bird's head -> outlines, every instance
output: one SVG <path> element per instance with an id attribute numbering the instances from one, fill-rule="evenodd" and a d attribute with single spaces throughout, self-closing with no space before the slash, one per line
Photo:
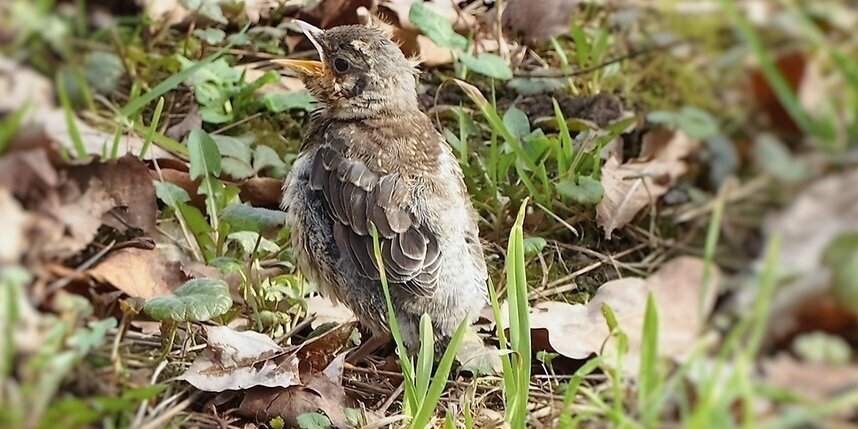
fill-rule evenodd
<path id="1" fill-rule="evenodd" d="M 297 19 L 295 22 L 314 45 L 320 55 L 320 61 L 285 59 L 273 61 L 298 73 L 311 93 L 324 104 L 327 114 L 337 118 L 351 119 L 371 117 L 380 113 L 392 114 L 417 108 L 415 70 L 416 63 L 406 58 L 399 48 L 382 29 L 371 26 L 353 25 L 335 27 L 323 30 Z"/>

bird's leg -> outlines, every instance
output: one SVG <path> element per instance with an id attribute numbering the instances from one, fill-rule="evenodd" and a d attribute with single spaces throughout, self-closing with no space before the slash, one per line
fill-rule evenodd
<path id="1" fill-rule="evenodd" d="M 373 333 L 372 337 L 360 346 L 346 358 L 346 362 L 354 365 L 362 361 L 372 353 L 384 346 L 391 340 L 391 336 L 388 334 Z"/>

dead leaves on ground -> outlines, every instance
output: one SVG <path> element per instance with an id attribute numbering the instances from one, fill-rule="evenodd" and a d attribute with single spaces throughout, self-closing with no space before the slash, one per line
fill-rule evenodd
<path id="1" fill-rule="evenodd" d="M 550 350 L 573 359 L 586 359 L 593 355 L 615 355 L 616 343 L 611 335 L 602 309 L 604 305 L 610 306 L 617 318 L 619 326 L 628 337 L 630 349 L 622 369 L 635 374 L 639 365 L 640 351 L 647 298 L 651 293 L 657 307 L 659 320 L 658 344 L 659 354 L 679 360 L 688 356 L 699 338 L 714 301 L 719 280 L 718 268 L 713 268 L 707 288 L 704 288 L 704 261 L 690 257 L 680 257 L 666 263 L 655 273 L 646 279 L 636 278 L 623 278 L 603 284 L 587 304 L 570 304 L 563 302 L 543 302 L 535 304 L 531 310 L 531 330 L 547 332 L 548 344 L 540 344 L 535 340 L 535 346 Z"/>
<path id="2" fill-rule="evenodd" d="M 686 158 L 699 149 L 701 143 L 681 131 L 670 132 L 663 129 L 657 129 L 646 134 L 639 157 L 624 162 L 617 156 L 610 156 L 601 170 L 601 182 L 605 195 L 596 207 L 596 221 L 603 230 L 607 239 L 611 239 L 613 232 L 631 222 L 640 211 L 656 202 L 658 198 L 667 193 L 676 182 L 687 170 Z"/>
<path id="3" fill-rule="evenodd" d="M 338 327 L 316 338 L 294 347 L 281 347 L 265 335 L 250 331 L 239 332 L 224 326 L 206 327 L 207 347 L 179 378 L 204 391 L 221 392 L 228 390 L 245 391 L 237 414 L 259 421 L 267 421 L 278 416 L 282 417 L 290 427 L 298 427 L 297 417 L 302 414 L 315 412 L 322 410 L 336 427 L 354 427 L 343 410 L 354 405 L 341 386 L 345 354 L 341 353 L 350 340 L 354 324 L 347 324 Z"/>

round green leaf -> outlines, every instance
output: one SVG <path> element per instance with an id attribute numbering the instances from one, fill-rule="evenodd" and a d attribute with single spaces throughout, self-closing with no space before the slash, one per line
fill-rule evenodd
<path id="1" fill-rule="evenodd" d="M 261 232 L 265 230 L 280 228 L 285 224 L 286 216 L 284 212 L 280 211 L 254 207 L 244 204 L 234 204 L 225 208 L 221 214 L 221 221 L 228 223 L 232 226 L 234 231 L 248 231 Z"/>
<path id="2" fill-rule="evenodd" d="M 587 176 L 578 177 L 577 183 L 573 181 L 564 181 L 560 182 L 555 185 L 558 192 L 562 195 L 580 203 L 589 205 L 598 203 L 602 198 L 604 194 L 604 189 L 599 181 Z"/>
<path id="3" fill-rule="evenodd" d="M 319 413 L 305 413 L 297 416 L 297 423 L 301 429 L 326 429 L 331 428 L 332 424 L 329 418 L 323 414 Z"/>
<path id="4" fill-rule="evenodd" d="M 455 32 L 450 21 L 446 18 L 438 14 L 433 11 L 421 1 L 417 1 L 412 3 L 409 13 L 409 19 L 417 28 L 437 45 L 444 48 L 463 50 L 467 48 L 468 40 L 463 36 Z"/>
<path id="5" fill-rule="evenodd" d="M 488 53 L 484 53 L 476 57 L 465 53 L 459 60 L 470 69 L 475 72 L 495 79 L 508 80 L 513 78 L 513 73 L 507 62 L 501 57 L 497 55 Z"/>
<path id="6" fill-rule="evenodd" d="M 164 296 L 152 298 L 144 304 L 143 309 L 151 318 L 158 320 L 172 320 L 181 322 L 198 321 L 205 321 L 225 313 L 232 307 L 232 301 L 228 286 L 223 280 L 207 278 L 189 280 L 176 290 L 173 296 Z"/>

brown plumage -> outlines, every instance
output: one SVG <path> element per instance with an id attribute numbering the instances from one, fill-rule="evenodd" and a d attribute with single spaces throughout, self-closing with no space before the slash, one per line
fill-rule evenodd
<path id="1" fill-rule="evenodd" d="M 374 224 L 381 240 L 382 257 L 397 317 L 407 346 L 412 353 L 419 343 L 418 326 L 422 313 L 431 316 L 438 339 L 447 340 L 465 317 L 472 320 L 487 301 L 486 269 L 475 218 L 458 164 L 443 138 L 417 106 L 415 68 L 383 31 L 373 27 L 343 26 L 323 31 L 302 22 L 298 23 L 320 52 L 321 62 L 284 60 L 278 62 L 300 72 L 305 83 L 322 105 L 313 118 L 311 129 L 284 185 L 283 208 L 287 211 L 292 229 L 293 246 L 300 268 L 323 294 L 350 307 L 362 323 L 374 331 L 375 345 L 388 338 L 387 310 L 373 249 L 371 231 Z"/>

